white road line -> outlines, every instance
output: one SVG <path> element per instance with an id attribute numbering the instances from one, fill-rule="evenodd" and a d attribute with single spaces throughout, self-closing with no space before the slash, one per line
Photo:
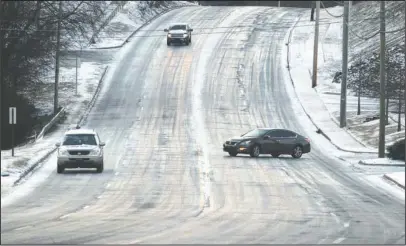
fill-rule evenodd
<path id="1" fill-rule="evenodd" d="M 68 217 L 72 214 L 68 214 L 64 215 L 60 217 L 59 218 L 59 219 L 63 219 Z"/>
<path id="2" fill-rule="evenodd" d="M 90 206 L 88 205 L 87 205 L 82 208 L 85 209 L 86 209 Z"/>
<path id="3" fill-rule="evenodd" d="M 101 195 L 97 197 L 97 199 L 101 199 L 102 197 L 102 195 Z"/>
<path id="4" fill-rule="evenodd" d="M 337 223 L 340 223 L 340 221 L 339 217 L 335 214 L 331 212 L 330 214 L 333 216 Z"/>
<path id="5" fill-rule="evenodd" d="M 351 222 L 346 222 L 345 224 L 344 222 L 344 227 L 347 228 L 349 227 L 350 223 Z"/>
<path id="6" fill-rule="evenodd" d="M 22 230 L 32 227 L 33 226 L 24 226 L 22 227 L 20 227 L 13 230 L 17 231 Z"/>
<path id="7" fill-rule="evenodd" d="M 346 239 L 347 238 L 342 237 L 340 238 L 339 238 L 334 241 L 333 240 L 333 244 L 338 244 Z"/>

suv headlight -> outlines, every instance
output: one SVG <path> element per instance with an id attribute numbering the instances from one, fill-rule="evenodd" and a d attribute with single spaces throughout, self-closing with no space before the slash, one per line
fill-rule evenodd
<path id="1" fill-rule="evenodd" d="M 184 38 L 188 36 L 188 34 L 186 33 L 184 34 L 183 35 Z"/>
<path id="2" fill-rule="evenodd" d="M 167 37 L 171 38 L 171 34 L 168 34 Z"/>
<path id="3" fill-rule="evenodd" d="M 63 150 L 59 149 L 58 151 L 58 155 L 61 156 L 68 156 L 69 154 L 67 150 L 65 149 L 61 149 Z"/>
<path id="4" fill-rule="evenodd" d="M 97 156 L 101 155 L 101 149 L 94 149 L 90 151 L 90 155 L 94 155 Z"/>
<path id="5" fill-rule="evenodd" d="M 245 146 L 250 145 L 248 144 L 252 141 L 249 140 L 248 141 L 244 141 L 240 143 L 240 145 L 244 145 Z"/>

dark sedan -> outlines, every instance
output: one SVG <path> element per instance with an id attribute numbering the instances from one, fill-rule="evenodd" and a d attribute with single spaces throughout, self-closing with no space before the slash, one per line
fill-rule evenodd
<path id="1" fill-rule="evenodd" d="M 311 150 L 310 140 L 307 138 L 299 134 L 289 130 L 283 129 L 259 128 L 250 131 L 238 137 L 225 142 L 223 145 L 223 151 L 228 152 L 230 156 L 237 156 L 237 154 L 248 154 L 252 157 L 257 157 L 261 154 L 270 154 L 274 157 L 278 157 L 283 154 L 291 155 L 294 158 L 300 158 L 305 153 L 309 153 Z"/>

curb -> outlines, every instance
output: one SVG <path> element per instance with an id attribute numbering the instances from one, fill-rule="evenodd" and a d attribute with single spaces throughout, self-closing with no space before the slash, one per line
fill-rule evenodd
<path id="1" fill-rule="evenodd" d="M 405 189 L 405 186 L 402 184 L 401 184 L 389 176 L 385 174 L 384 173 L 383 178 L 386 179 L 400 187 L 400 188 Z"/>
<path id="2" fill-rule="evenodd" d="M 36 161 L 21 173 L 16 181 L 13 182 L 13 186 L 19 185 L 17 184 L 30 173 L 53 153 L 58 148 L 54 147 L 43 156 L 38 160 Z"/>
<path id="3" fill-rule="evenodd" d="M 358 164 L 368 166 L 393 166 L 401 167 L 405 167 L 405 164 L 371 164 L 367 163 L 362 160 L 361 159 L 358 163 Z"/>
<path id="4" fill-rule="evenodd" d="M 186 5 L 184 6 L 178 6 L 166 9 L 166 10 L 161 13 L 160 13 L 148 20 L 131 33 L 123 42 L 121 45 L 107 47 L 91 48 L 94 49 L 114 49 L 123 47 L 126 43 L 128 43 L 131 38 L 141 29 L 143 28 L 157 18 L 173 10 L 178 9 L 185 7 L 189 7 L 194 6 L 196 5 Z"/>
<path id="5" fill-rule="evenodd" d="M 289 76 L 295 92 L 296 96 L 298 99 L 304 112 L 308 118 L 309 118 L 313 125 L 317 128 L 316 132 L 320 134 L 324 137 L 332 144 L 338 149 L 341 151 L 353 153 L 377 154 L 377 151 L 358 151 L 348 150 L 343 148 L 339 146 L 325 133 L 323 131 L 314 121 L 310 115 L 308 113 L 300 99 L 296 90 L 296 89 L 293 78 L 292 78 L 290 70 L 289 55 L 289 45 L 291 41 L 291 36 L 295 27 L 300 19 L 302 17 L 299 17 L 297 21 L 294 24 L 289 32 L 289 35 L 288 40 L 285 44 L 287 47 L 287 68 Z M 353 135 L 349 133 L 350 136 L 353 137 Z M 356 138 L 355 141 L 359 142 Z M 361 145 L 365 146 L 362 142 Z M 331 115 L 329 115 L 330 117 L 331 119 Z"/>
<path id="6" fill-rule="evenodd" d="M 16 181 L 14 181 L 13 186 L 15 186 L 24 178 L 30 173 L 37 167 L 53 153 L 58 149 L 54 146 L 52 149 L 45 154 L 41 158 L 34 162 L 26 169 L 21 173 Z M 84 119 L 85 119 L 92 108 L 97 98 L 105 75 L 108 69 L 108 65 L 104 70 L 102 76 L 99 81 L 98 85 L 94 94 L 90 102 L 89 103 L 87 108 L 78 123 L 79 126 Z"/>

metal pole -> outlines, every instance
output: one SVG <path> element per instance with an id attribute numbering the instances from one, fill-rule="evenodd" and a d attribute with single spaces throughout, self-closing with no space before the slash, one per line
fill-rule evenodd
<path id="1" fill-rule="evenodd" d="M 3 79 L 2 81 L 3 76 L 2 69 L 2 49 L 3 45 L 2 38 L 3 40 L 2 31 L 2 24 L 1 19 L 3 11 L 3 1 L 0 0 L 0 98 L 2 97 L 2 93 L 1 89 L 3 84 Z M 2 114 L 0 112 L 0 151 L 1 149 L 1 128 L 1 116 Z M 2 111 L 1 103 L 1 99 L 0 102 L 0 108 Z"/>
<path id="2" fill-rule="evenodd" d="M 320 5 L 320 1 L 316 1 L 316 19 L 315 30 L 314 45 L 313 64 L 312 88 L 313 88 L 317 86 L 317 67 L 318 51 L 318 47 L 319 27 L 319 23 Z"/>
<path id="3" fill-rule="evenodd" d="M 76 52 L 76 96 L 78 93 L 78 56 Z"/>
<path id="4" fill-rule="evenodd" d="M 12 127 L 11 131 L 12 139 L 11 138 L 12 150 L 12 157 L 14 157 L 14 150 L 15 140 L 15 136 L 14 132 L 15 130 L 15 126 L 14 121 L 12 125 L 11 123 L 11 129 Z"/>
<path id="5" fill-rule="evenodd" d="M 385 37 L 385 1 L 381 1 L 380 4 L 380 114 L 379 141 L 378 158 L 384 158 L 385 154 L 385 128 L 386 124 L 385 113 L 385 98 L 386 94 L 385 75 L 385 48 L 386 44 Z"/>
<path id="6" fill-rule="evenodd" d="M 62 1 L 60 1 L 59 4 L 58 16 L 57 33 L 56 55 L 55 74 L 54 94 L 54 115 L 56 115 L 58 111 L 58 91 L 59 79 L 59 75 L 60 51 L 59 52 L 60 46 L 60 33 L 61 23 L 62 5 Z"/>
<path id="7" fill-rule="evenodd" d="M 342 128 L 346 126 L 346 111 L 347 87 L 347 83 L 348 61 L 348 33 L 349 11 L 349 1 L 344 1 L 344 5 L 343 26 L 343 39 L 342 60 L 342 76 L 341 89 L 340 110 L 340 127 Z"/>
<path id="8" fill-rule="evenodd" d="M 405 123 L 406 121 L 406 68 L 405 70 L 405 74 L 404 91 L 404 102 L 405 110 L 404 108 L 405 118 Z M 406 49 L 406 28 L 405 30 L 405 51 Z M 405 164 L 406 162 L 406 143 L 405 145 Z M 404 5 L 405 9 L 405 14 L 406 12 L 406 0 Z M 406 139 L 406 124 L 405 126 L 405 141 Z M 405 65 L 406 63 L 406 54 L 405 56 Z"/>

